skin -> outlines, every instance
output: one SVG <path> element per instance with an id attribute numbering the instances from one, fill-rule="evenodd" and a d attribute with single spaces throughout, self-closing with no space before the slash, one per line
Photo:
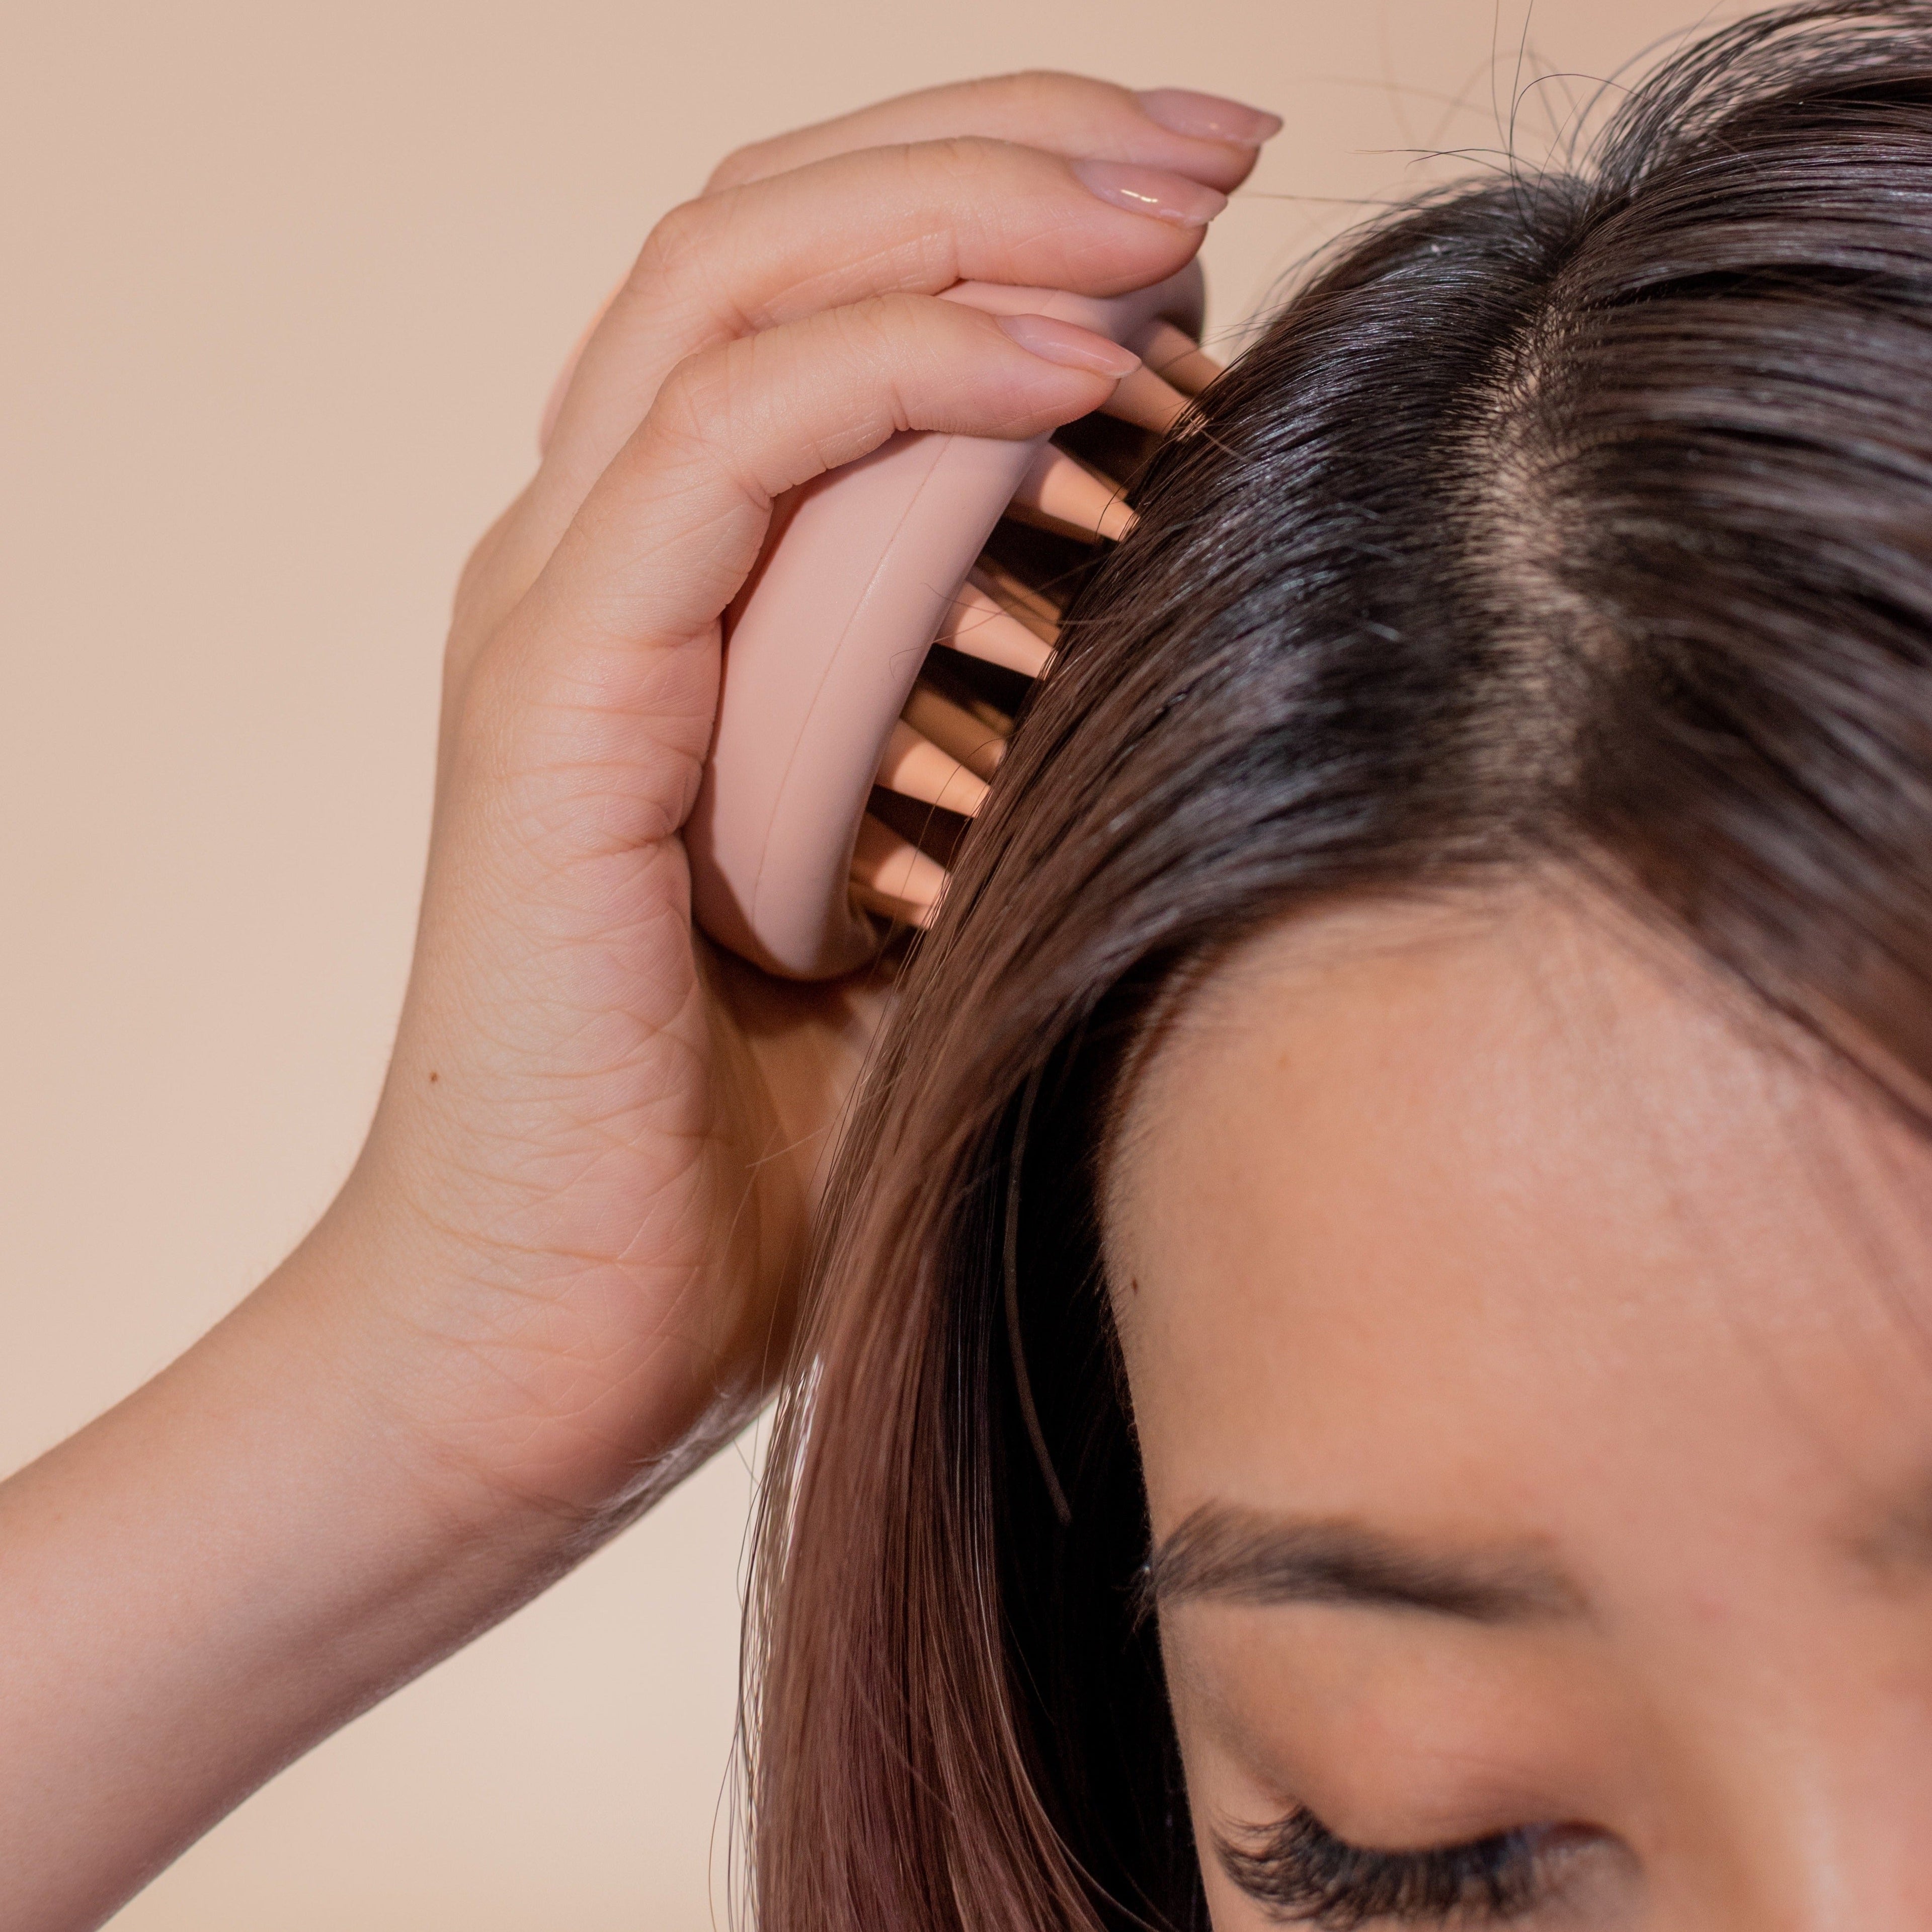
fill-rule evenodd
<path id="1" fill-rule="evenodd" d="M 1166 1034 L 1132 1089 L 1109 1180 L 1109 1270 L 1149 1486 L 1162 1643 L 1216 1926 L 1230 1932 L 1276 1922 L 1222 1869 L 1218 1841 L 1305 1807 L 1348 1842 L 1388 1850 L 1437 1846 L 1521 1828 L 1558 1827 L 1527 1925 L 1653 1932 L 1906 1932 L 1932 1917 L 1932 1148 L 1654 938 L 1576 896 L 1525 890 L 1483 899 L 1340 908 L 1270 933 L 1216 970 Z"/>
<path id="2" fill-rule="evenodd" d="M 1150 97 L 1070 75 L 1028 75 L 931 91 L 743 150 L 657 226 L 574 366 L 536 476 L 478 546 L 460 584 L 449 640 L 431 850 L 416 956 L 392 1067 L 366 1148 L 342 1194 L 299 1250 L 219 1327 L 153 1382 L 0 1489 L 0 1856 L 8 1932 L 92 1927 L 277 1768 L 554 1581 L 730 1437 L 761 1399 L 782 1356 L 822 1146 L 877 1014 L 877 988 L 781 987 L 709 953 L 692 936 L 680 836 L 711 731 L 722 612 L 754 564 L 777 496 L 909 428 L 1024 439 L 1096 408 L 1132 360 L 1079 329 L 1040 322 L 1024 346 L 986 315 L 933 297 L 962 278 L 1114 294 L 1183 266 L 1275 122 L 1235 105 Z"/>

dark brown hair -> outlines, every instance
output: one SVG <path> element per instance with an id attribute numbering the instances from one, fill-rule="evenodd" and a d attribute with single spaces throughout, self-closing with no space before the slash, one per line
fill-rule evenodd
<path id="1" fill-rule="evenodd" d="M 1553 867 L 1598 881 L 1696 946 L 1719 974 L 1901 1089 L 1932 1067 L 1932 4 L 1832 0 L 1754 17 L 1672 60 L 1619 109 L 1586 166 L 1505 178 L 1424 200 L 1348 240 L 1164 444 L 1138 487 L 1140 525 L 1084 590 L 1061 662 L 1024 717 L 848 1130 L 800 1368 L 777 1424 L 754 1601 L 752 1892 L 766 1932 L 1015 1932 L 1203 1922 L 1200 1886 L 1150 1625 L 1136 1612 L 1148 1533 L 1138 1462 L 1099 1275 L 1094 1156 L 1117 1071 L 1163 986 L 1246 934 L 1335 893 L 1448 890 Z"/>

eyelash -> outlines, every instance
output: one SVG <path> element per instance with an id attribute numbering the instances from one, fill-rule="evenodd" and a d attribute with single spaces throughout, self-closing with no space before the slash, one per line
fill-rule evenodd
<path id="1" fill-rule="evenodd" d="M 1250 1850 L 1223 1843 L 1220 1850 L 1223 1868 L 1237 1885 L 1286 1922 L 1312 1926 L 1324 1932 L 1348 1932 L 1384 1921 L 1414 1924 L 1501 1924 L 1520 1918 L 1538 1901 L 1545 1886 L 1540 1832 L 1520 1829 L 1460 1845 L 1417 1852 L 1382 1852 L 1348 1845 L 1304 1809 L 1271 1828 L 1258 1846 Z"/>

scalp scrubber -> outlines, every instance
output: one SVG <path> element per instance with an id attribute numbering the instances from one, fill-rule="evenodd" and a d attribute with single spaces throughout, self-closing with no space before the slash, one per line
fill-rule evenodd
<path id="1" fill-rule="evenodd" d="M 1217 368 L 1197 346 L 1203 300 L 1199 268 L 1192 265 L 1164 284 L 1113 299 L 985 284 L 959 284 L 945 296 L 998 314 L 1041 314 L 1080 325 L 1125 344 L 1143 358 L 1099 413 L 1046 437 L 1018 442 L 934 434 L 906 434 L 788 499 L 754 576 L 728 616 L 722 691 L 711 754 L 687 832 L 696 919 L 711 938 L 770 971 L 800 980 L 830 978 L 859 968 L 878 950 L 894 923 L 928 925 L 944 892 L 950 851 L 982 802 L 1028 687 L 1050 669 L 1063 603 L 1101 544 L 1123 536 L 1133 520 L 1114 476 L 1129 474 Z"/>

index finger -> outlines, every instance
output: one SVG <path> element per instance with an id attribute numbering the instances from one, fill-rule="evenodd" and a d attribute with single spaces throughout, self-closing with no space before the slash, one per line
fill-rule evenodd
<path id="1" fill-rule="evenodd" d="M 1259 146 L 1281 129 L 1279 116 L 1220 97 L 1168 87 L 1139 92 L 1088 76 L 1053 71 L 1032 71 L 941 86 L 902 96 L 740 148 L 721 164 L 706 184 L 706 193 L 736 186 L 856 149 L 975 135 L 1066 155 L 1137 163 L 1180 173 L 1226 192 L 1246 178 Z"/>

